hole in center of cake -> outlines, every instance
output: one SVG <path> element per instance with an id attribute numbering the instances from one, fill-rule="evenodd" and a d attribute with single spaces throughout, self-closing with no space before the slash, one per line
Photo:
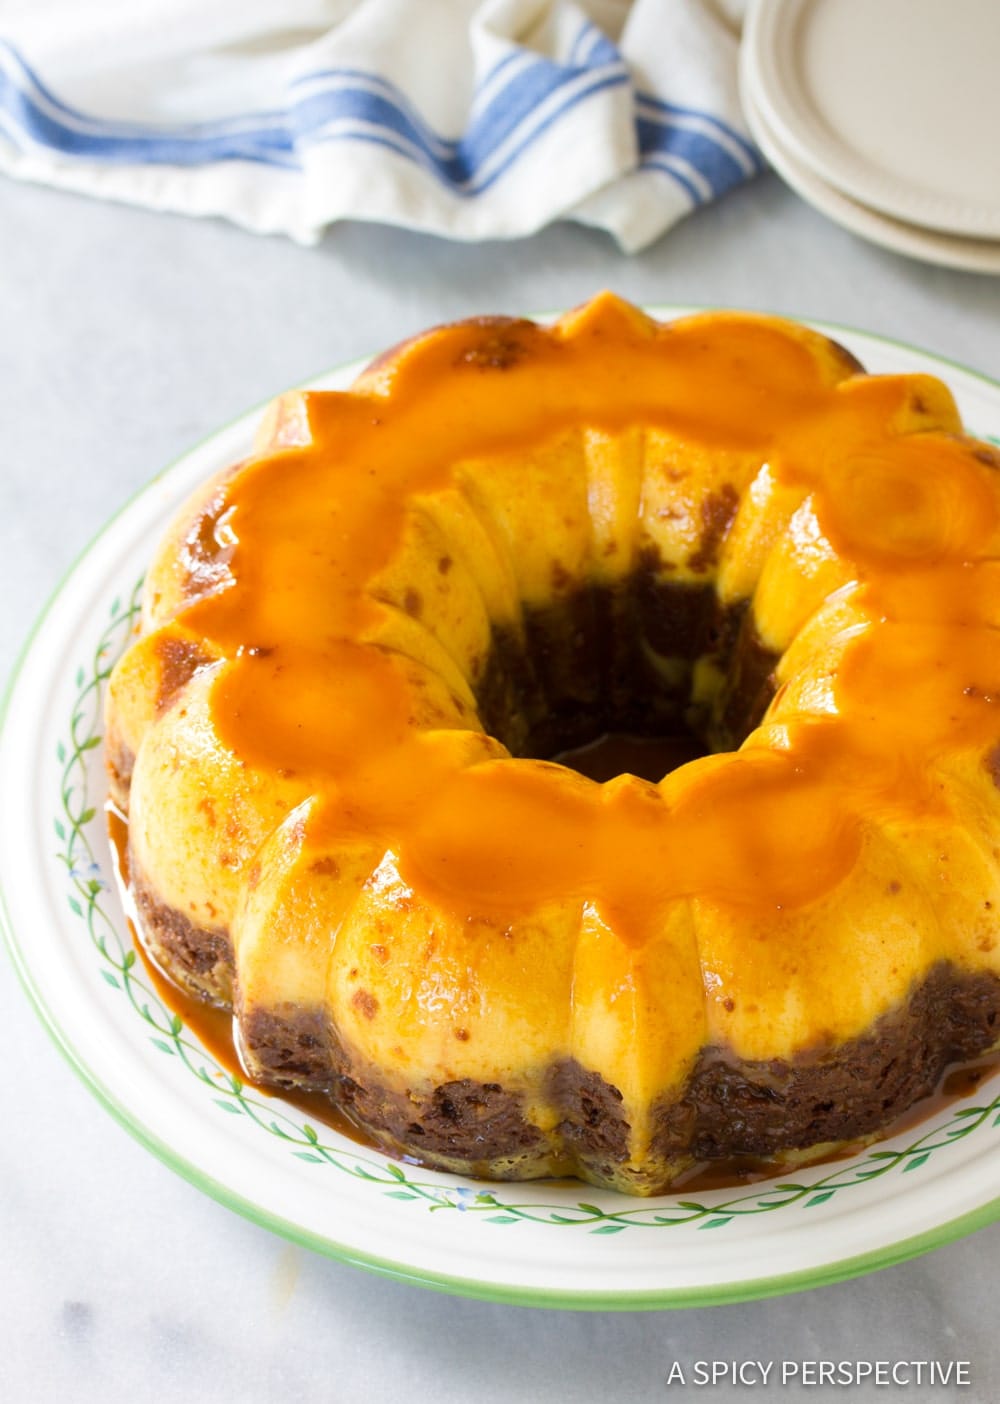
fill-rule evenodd
<path id="1" fill-rule="evenodd" d="M 513 756 L 556 761 L 602 783 L 626 772 L 655 783 L 679 766 L 711 753 L 735 749 L 759 721 L 774 692 L 776 656 L 761 645 L 748 604 L 722 606 L 712 584 L 663 581 L 650 572 L 636 572 L 613 588 L 579 585 L 543 608 L 524 608 L 522 629 L 494 628 L 490 651 L 479 674 L 476 692 L 480 719 L 488 732 L 503 742 Z"/>

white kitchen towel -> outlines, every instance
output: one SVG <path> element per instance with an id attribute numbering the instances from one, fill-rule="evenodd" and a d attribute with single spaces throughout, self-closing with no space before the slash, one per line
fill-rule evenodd
<path id="1" fill-rule="evenodd" d="M 647 245 L 684 215 L 762 169 L 744 123 L 737 93 L 737 38 L 733 0 L 476 0 L 142 0 L 5 0 L 0 9 L 0 168 L 14 176 L 163 210 L 226 217 L 246 228 L 313 243 L 333 221 L 347 218 L 383 222 L 463 240 L 519 237 L 565 217 L 605 228 L 630 252 Z"/>

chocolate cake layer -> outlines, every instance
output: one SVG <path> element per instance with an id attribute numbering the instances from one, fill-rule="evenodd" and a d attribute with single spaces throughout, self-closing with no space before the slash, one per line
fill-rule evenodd
<path id="1" fill-rule="evenodd" d="M 688 1154 L 701 1161 L 740 1155 L 763 1156 L 823 1143 L 851 1140 L 877 1131 L 934 1091 L 949 1063 L 973 1058 L 992 1048 L 1000 1035 L 1000 979 L 990 972 L 966 973 L 943 961 L 934 967 L 903 1005 L 880 1016 L 868 1033 L 834 1047 L 805 1050 L 793 1058 L 757 1062 L 737 1060 L 722 1048 L 704 1048 L 680 1100 L 664 1100 L 657 1109 L 654 1148 L 664 1158 Z"/>
<path id="2" fill-rule="evenodd" d="M 382 1143 L 429 1163 L 463 1164 L 472 1173 L 487 1174 L 499 1162 L 523 1167 L 524 1161 L 534 1159 L 540 1163 L 540 1173 L 548 1173 L 548 1138 L 524 1116 L 522 1095 L 498 1084 L 459 1079 L 430 1089 L 398 1091 L 357 1080 L 361 1073 L 347 1078 L 338 1083 L 334 1095 L 338 1104 Z"/>
<path id="3" fill-rule="evenodd" d="M 147 882 L 134 860 L 129 858 L 129 885 L 134 900 L 144 945 L 158 967 L 184 989 L 214 1003 L 231 1007 L 233 1000 L 234 960 L 232 943 L 228 930 L 199 926 L 185 914 L 164 903 Z"/>
<path id="4" fill-rule="evenodd" d="M 288 1003 L 266 1009 L 259 1007 L 244 1011 L 241 1007 L 237 988 L 235 1013 L 243 1048 L 251 1051 L 255 1067 L 259 1069 L 259 1079 L 273 1086 L 296 1087 L 306 1091 L 331 1094 L 337 1079 L 327 1023 L 323 1011 L 303 1009 Z"/>

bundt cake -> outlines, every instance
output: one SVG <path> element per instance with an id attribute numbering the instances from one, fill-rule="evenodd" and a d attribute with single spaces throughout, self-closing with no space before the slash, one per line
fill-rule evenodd
<path id="1" fill-rule="evenodd" d="M 768 316 L 715 312 L 662 324 L 607 293 L 549 326 L 491 317 L 437 328 L 376 360 L 347 392 L 287 394 L 268 413 L 253 456 L 202 487 L 170 527 L 147 576 L 141 632 L 112 675 L 106 728 L 112 799 L 128 814 L 131 885 L 147 951 L 179 986 L 232 1009 L 240 1060 L 258 1083 L 323 1091 L 388 1151 L 464 1174 L 507 1179 L 569 1174 L 631 1193 L 659 1193 L 696 1161 L 741 1155 L 776 1158 L 874 1134 L 934 1087 L 948 1063 L 992 1049 L 1000 1037 L 1000 453 L 965 435 L 949 390 L 926 375 L 872 375 L 820 333 Z M 552 759 L 605 733 L 695 736 L 701 754 L 655 783 L 624 773 L 601 785 Z"/>

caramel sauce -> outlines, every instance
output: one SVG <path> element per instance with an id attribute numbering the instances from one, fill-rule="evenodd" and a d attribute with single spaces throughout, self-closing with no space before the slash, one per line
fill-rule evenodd
<path id="1" fill-rule="evenodd" d="M 926 756 L 988 743 L 1000 735 L 1000 652 L 993 646 L 1000 603 L 997 563 L 988 556 L 1000 517 L 997 477 L 952 433 L 900 433 L 918 377 L 823 377 L 815 356 L 765 319 L 720 316 L 662 326 L 606 296 L 549 330 L 518 322 L 503 332 L 462 323 L 419 339 L 348 392 L 307 396 L 308 441 L 250 460 L 223 485 L 215 518 L 225 523 L 225 579 L 175 619 L 227 660 L 212 688 L 213 722 L 224 745 L 248 766 L 300 779 L 304 793 L 319 795 L 306 820 L 309 841 L 327 849 L 369 838 L 380 853 L 392 849 L 405 885 L 434 902 L 507 920 L 556 898 L 591 902 L 627 943 L 642 944 L 658 931 L 666 904 L 695 896 L 759 914 L 798 907 L 833 889 L 855 865 L 870 815 L 946 816 L 948 806 L 927 774 Z M 754 733 L 738 754 L 695 761 L 650 785 L 627 776 L 603 784 L 509 755 L 499 742 L 480 733 L 471 700 L 427 706 L 435 671 L 378 642 L 393 607 L 371 583 L 389 566 L 405 534 L 407 503 L 463 485 L 470 463 L 518 455 L 587 426 L 613 435 L 637 424 L 659 426 L 693 447 L 731 457 L 741 492 L 763 463 L 778 483 L 801 486 L 809 512 L 793 517 L 789 540 L 805 572 L 837 569 L 853 586 L 865 621 L 843 655 L 826 715 L 786 716 L 778 731 Z"/>

